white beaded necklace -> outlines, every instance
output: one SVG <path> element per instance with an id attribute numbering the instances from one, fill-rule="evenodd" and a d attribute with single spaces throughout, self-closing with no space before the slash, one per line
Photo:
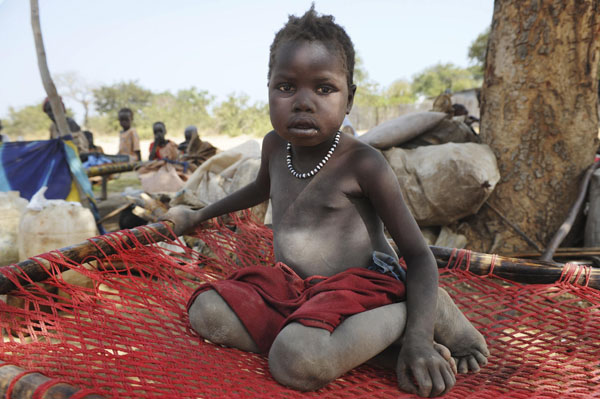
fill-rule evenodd
<path id="1" fill-rule="evenodd" d="M 338 131 L 335 136 L 332 144 L 330 148 L 322 160 L 310 171 L 306 173 L 300 173 L 295 170 L 292 164 L 292 145 L 289 141 L 287 144 L 287 153 L 286 160 L 288 169 L 293 176 L 300 179 L 305 179 L 316 175 L 319 171 L 326 163 L 329 160 L 338 144 L 341 136 L 341 131 Z"/>

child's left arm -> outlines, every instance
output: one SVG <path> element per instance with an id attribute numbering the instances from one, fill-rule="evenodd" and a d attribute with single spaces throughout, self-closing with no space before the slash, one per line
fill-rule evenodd
<path id="1" fill-rule="evenodd" d="M 407 321 L 397 368 L 400 389 L 423 396 L 438 395 L 446 392 L 455 384 L 454 374 L 450 365 L 433 347 L 434 326 L 437 302 L 438 273 L 435 258 L 427 245 L 417 224 L 403 198 L 397 178 L 385 158 L 378 153 L 372 152 L 366 156 L 359 156 L 356 165 L 361 188 L 370 201 L 397 245 L 407 265 L 406 291 Z M 410 380 L 411 373 L 417 383 L 417 388 Z"/>

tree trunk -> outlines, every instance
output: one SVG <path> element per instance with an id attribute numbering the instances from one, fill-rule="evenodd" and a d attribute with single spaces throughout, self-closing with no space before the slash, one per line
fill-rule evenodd
<path id="1" fill-rule="evenodd" d="M 40 24 L 38 0 L 30 0 L 31 16 L 31 22 L 37 56 L 38 64 L 43 85 L 48 96 L 58 129 L 61 136 L 70 134 L 70 132 L 63 107 L 52 79 L 48 68 L 41 30 Z"/>
<path id="2" fill-rule="evenodd" d="M 576 198 L 579 180 L 593 161 L 598 143 L 598 85 L 597 74 L 600 46 L 600 0 L 496 0 L 487 54 L 481 109 L 481 138 L 495 151 L 502 178 L 488 202 L 542 248 L 546 246 L 563 221 Z M 462 231 L 469 238 L 469 245 L 473 250 L 504 253 L 524 250 L 532 247 L 488 207 L 483 207 L 479 214 L 468 220 Z"/>

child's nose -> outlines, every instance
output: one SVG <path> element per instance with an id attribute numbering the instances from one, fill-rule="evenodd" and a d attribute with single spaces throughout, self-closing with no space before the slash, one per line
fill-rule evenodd
<path id="1" fill-rule="evenodd" d="M 314 103 L 312 99 L 312 92 L 309 90 L 299 90 L 296 94 L 294 105 L 293 103 L 294 111 L 305 112 L 314 112 Z"/>

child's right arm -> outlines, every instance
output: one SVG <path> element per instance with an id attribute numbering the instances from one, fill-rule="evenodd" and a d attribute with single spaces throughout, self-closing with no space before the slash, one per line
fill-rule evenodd
<path id="1" fill-rule="evenodd" d="M 273 141 L 269 139 L 270 133 L 263 140 L 261 159 L 261 164 L 256 179 L 251 183 L 198 211 L 193 211 L 184 207 L 175 207 L 170 209 L 163 219 L 172 221 L 174 224 L 174 232 L 179 235 L 190 231 L 203 222 L 212 218 L 240 210 L 249 208 L 265 201 L 269 198 L 270 192 L 270 181 L 268 161 Z"/>

